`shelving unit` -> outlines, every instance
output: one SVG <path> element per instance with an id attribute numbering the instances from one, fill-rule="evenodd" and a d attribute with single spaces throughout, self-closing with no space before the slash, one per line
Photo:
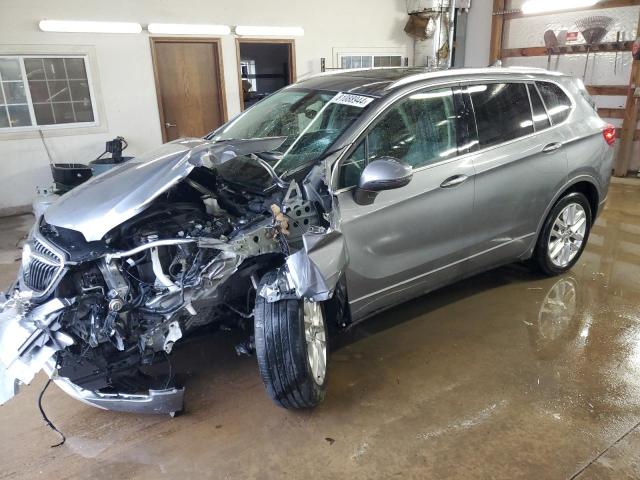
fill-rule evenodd
<path id="1" fill-rule="evenodd" d="M 560 46 L 552 49 L 545 47 L 503 48 L 505 25 L 507 21 L 543 15 L 550 15 L 550 13 L 541 13 L 526 15 L 519 11 L 511 8 L 512 0 L 493 0 L 493 6 L 492 27 L 490 41 L 490 60 L 492 64 L 501 59 L 508 58 L 516 58 L 584 54 L 595 54 L 607 52 L 630 52 L 633 47 L 633 41 L 607 42 L 589 45 L 585 43 Z M 625 109 L 599 109 L 599 113 L 605 118 L 623 119 L 622 128 L 617 129 L 617 136 L 621 139 L 615 163 L 614 172 L 615 176 L 623 176 L 627 175 L 633 152 L 634 141 L 640 140 L 640 131 L 637 127 L 638 113 L 638 100 L 634 96 L 635 87 L 640 87 L 640 61 L 634 59 L 628 85 L 596 85 L 587 87 L 591 95 L 626 96 Z M 625 7 L 640 6 L 640 0 L 603 0 L 591 7 L 556 11 L 551 14 L 574 12 L 578 14 L 593 10 Z M 638 31 L 640 36 L 640 14 L 638 24 Z"/>
<path id="2" fill-rule="evenodd" d="M 550 49 L 543 47 L 530 47 L 507 49 L 501 50 L 501 58 L 527 57 L 538 56 L 547 56 L 551 53 L 552 56 L 565 55 L 586 54 L 588 50 L 590 54 L 608 52 L 622 52 L 631 51 L 633 46 L 633 41 L 621 41 L 619 42 L 605 42 L 589 46 L 588 44 L 575 44 L 560 46 Z"/>

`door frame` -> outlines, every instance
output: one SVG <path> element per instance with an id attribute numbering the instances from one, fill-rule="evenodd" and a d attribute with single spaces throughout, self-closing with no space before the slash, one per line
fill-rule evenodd
<path id="1" fill-rule="evenodd" d="M 165 117 L 162 103 L 161 90 L 157 65 L 157 60 L 156 43 L 202 43 L 213 44 L 217 54 L 218 78 L 218 95 L 220 99 L 219 109 L 223 124 L 228 121 L 228 117 L 225 86 L 224 81 L 224 73 L 221 43 L 221 37 L 181 37 L 149 36 L 150 41 L 156 96 L 159 114 L 161 131 L 163 143 L 167 142 L 165 126 Z"/>
<path id="2" fill-rule="evenodd" d="M 242 74 L 241 63 L 240 44 L 245 43 L 274 44 L 286 44 L 290 45 L 289 52 L 289 68 L 290 84 L 296 83 L 296 64 L 295 43 L 295 39 L 283 39 L 261 38 L 242 38 L 236 37 L 236 65 L 238 76 L 238 81 L 240 105 L 241 111 L 244 111 L 244 101 L 242 87 Z"/>

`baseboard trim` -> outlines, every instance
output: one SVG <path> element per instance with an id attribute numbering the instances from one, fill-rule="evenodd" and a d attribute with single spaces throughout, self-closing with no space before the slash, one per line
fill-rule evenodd
<path id="1" fill-rule="evenodd" d="M 5 217 L 14 216 L 32 213 L 32 205 L 22 205 L 20 206 L 0 208 L 0 217 Z"/>

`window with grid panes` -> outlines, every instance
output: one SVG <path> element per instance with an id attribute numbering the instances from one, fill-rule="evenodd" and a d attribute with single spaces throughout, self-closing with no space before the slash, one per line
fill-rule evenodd
<path id="1" fill-rule="evenodd" d="M 63 126 L 84 126 L 96 123 L 96 116 L 85 56 L 1 56 L 0 61 L 0 131 L 30 130 L 42 127 Z"/>

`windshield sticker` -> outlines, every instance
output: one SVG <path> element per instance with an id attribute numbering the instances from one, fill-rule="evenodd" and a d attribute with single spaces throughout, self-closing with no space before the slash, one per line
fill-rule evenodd
<path id="1" fill-rule="evenodd" d="M 359 95 L 350 94 L 344 93 L 338 93 L 331 101 L 335 103 L 363 108 L 370 104 L 374 99 L 370 97 Z"/>

